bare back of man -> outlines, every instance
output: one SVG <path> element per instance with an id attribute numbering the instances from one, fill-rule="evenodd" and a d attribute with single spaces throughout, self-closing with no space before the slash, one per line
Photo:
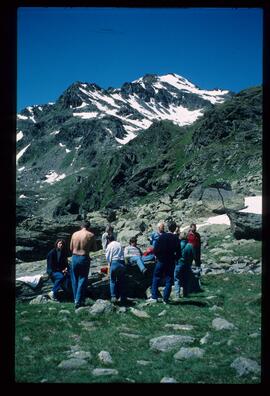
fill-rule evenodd
<path id="1" fill-rule="evenodd" d="M 73 234 L 71 239 L 70 246 L 70 250 L 71 250 L 73 254 L 82 256 L 85 255 L 89 255 L 89 252 L 92 251 L 96 250 L 96 240 L 94 234 L 88 230 L 84 228 Z"/>

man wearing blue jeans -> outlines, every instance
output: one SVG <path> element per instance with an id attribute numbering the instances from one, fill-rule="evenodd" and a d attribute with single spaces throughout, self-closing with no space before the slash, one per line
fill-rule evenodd
<path id="1" fill-rule="evenodd" d="M 162 277 L 165 276 L 165 287 L 163 293 L 163 301 L 166 305 L 168 303 L 170 295 L 174 277 L 174 273 L 175 263 L 179 260 L 181 253 L 179 241 L 178 236 L 174 232 L 177 226 L 174 221 L 168 224 L 168 228 L 169 232 L 162 233 L 156 243 L 154 249 L 154 253 L 157 258 L 157 262 L 154 271 L 153 275 L 152 288 L 152 297 L 149 302 L 157 302 L 158 298 L 158 288 L 161 282 Z"/>
<path id="2" fill-rule="evenodd" d="M 120 298 L 121 303 L 126 303 L 125 282 L 125 276 L 126 268 L 124 260 L 124 254 L 123 249 L 120 243 L 114 240 L 114 236 L 112 235 L 107 236 L 108 244 L 105 253 L 106 259 L 110 268 L 110 286 L 111 302 L 114 303 Z"/>
<path id="3" fill-rule="evenodd" d="M 81 230 L 77 231 L 72 235 L 70 245 L 70 249 L 72 253 L 71 272 L 71 278 L 74 300 L 75 308 L 83 307 L 86 294 L 87 285 L 90 266 L 90 259 L 89 255 L 90 251 L 94 251 L 97 250 L 96 240 L 94 234 L 90 230 L 90 225 L 89 221 L 84 221 L 81 226 Z"/>
<path id="4" fill-rule="evenodd" d="M 131 263 L 129 264 L 135 263 L 138 267 L 142 274 L 145 274 L 147 270 L 144 264 L 144 263 L 141 250 L 137 246 L 137 241 L 136 237 L 132 237 L 129 242 L 129 246 L 126 246 L 124 250 L 124 257 L 127 264 Z"/>

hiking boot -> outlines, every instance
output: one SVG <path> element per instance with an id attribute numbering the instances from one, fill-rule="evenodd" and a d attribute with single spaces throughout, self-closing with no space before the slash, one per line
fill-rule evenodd
<path id="1" fill-rule="evenodd" d="M 147 302 L 152 303 L 156 303 L 159 301 L 156 299 L 151 297 L 151 298 L 148 299 Z"/>
<path id="2" fill-rule="evenodd" d="M 111 303 L 116 303 L 117 302 L 117 298 L 115 297 L 111 297 L 111 301 L 110 299 Z"/>
<path id="3" fill-rule="evenodd" d="M 120 301 L 120 305 L 127 305 L 128 303 L 128 302 L 127 298 L 121 298 Z"/>
<path id="4" fill-rule="evenodd" d="M 54 293 L 52 292 L 54 291 L 52 291 L 48 293 L 48 297 L 52 300 L 54 301 L 58 301 Z"/>

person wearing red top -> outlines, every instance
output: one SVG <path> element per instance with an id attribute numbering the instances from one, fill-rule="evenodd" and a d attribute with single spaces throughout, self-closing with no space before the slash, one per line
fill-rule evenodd
<path id="1" fill-rule="evenodd" d="M 195 264 L 197 267 L 201 267 L 201 239 L 200 235 L 196 230 L 196 224 L 194 223 L 192 223 L 188 232 L 188 243 L 192 244 L 193 248 L 193 252 L 194 256 Z"/>

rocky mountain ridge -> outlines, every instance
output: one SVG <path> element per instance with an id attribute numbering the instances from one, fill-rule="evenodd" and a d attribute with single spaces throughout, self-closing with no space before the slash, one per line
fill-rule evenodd
<path id="1" fill-rule="evenodd" d="M 147 105 L 152 86 L 155 95 L 171 95 L 179 105 L 180 97 L 173 97 L 175 87 L 165 79 L 184 85 L 189 94 L 189 111 L 196 111 L 207 101 L 203 115 L 190 125 L 178 126 L 170 120 L 153 120 L 150 127 L 139 130 L 136 137 L 125 144 L 120 144 L 118 140 L 127 138 L 127 133 L 121 120 L 111 114 L 87 119 L 73 115 L 74 107 L 81 107 L 75 112 L 85 113 L 86 107 L 90 111 L 96 111 L 100 105 L 97 95 L 105 97 L 104 91 L 92 83 L 84 88 L 90 95 L 83 96 L 80 83 L 73 84 L 55 103 L 28 109 L 18 114 L 17 199 L 17 260 L 42 259 L 52 238 L 69 234 L 82 218 L 90 218 L 99 236 L 107 222 L 115 222 L 116 226 L 127 237 L 134 233 L 145 232 L 146 227 L 154 227 L 158 220 L 174 218 L 183 225 L 215 213 L 225 213 L 225 209 L 238 210 L 244 208 L 244 196 L 261 195 L 262 180 L 261 176 L 262 132 L 262 87 L 253 87 L 232 96 L 227 92 L 226 101 L 214 91 L 215 105 L 205 98 L 206 92 L 194 93 L 199 89 L 174 75 L 160 77 L 148 75 L 135 82 L 125 84 L 121 89 L 121 98 L 126 98 L 126 107 L 131 95 L 137 95 Z M 138 219 L 140 224 L 128 225 L 125 213 L 131 221 Z M 40 227 L 45 229 L 45 234 L 35 235 L 29 231 L 38 231 Z M 105 94 L 120 95 L 110 87 Z M 110 126 L 111 132 L 115 128 L 112 134 L 105 130 Z M 37 248 L 44 245 L 37 256 Z M 117 105 L 121 99 L 114 99 Z M 88 98 L 87 106 L 82 106 Z"/>

